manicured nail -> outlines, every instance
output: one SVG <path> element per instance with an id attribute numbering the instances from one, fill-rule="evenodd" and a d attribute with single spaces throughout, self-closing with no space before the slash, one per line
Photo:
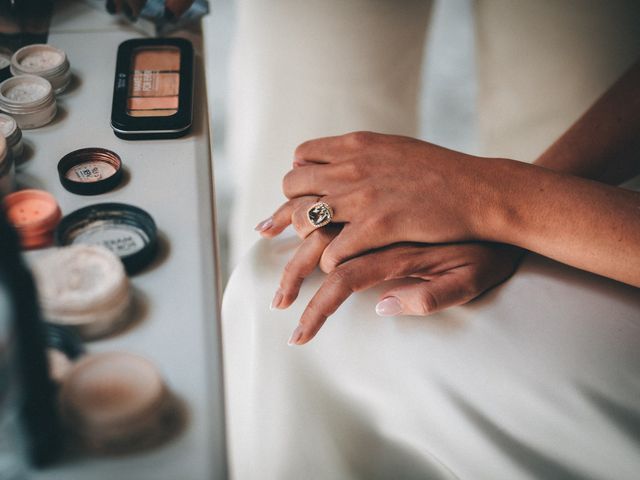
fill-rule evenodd
<path id="1" fill-rule="evenodd" d="M 273 217 L 269 217 L 269 218 L 258 223 L 254 229 L 255 231 L 259 232 L 263 232 L 267 230 L 273 226 Z"/>
<path id="2" fill-rule="evenodd" d="M 297 345 L 303 334 L 303 332 L 302 328 L 299 324 L 294 330 L 289 340 L 288 341 L 288 345 L 291 346 Z"/>
<path id="3" fill-rule="evenodd" d="M 107 0 L 106 5 L 106 10 L 111 14 L 115 14 L 116 12 L 116 8 L 114 0 Z"/>
<path id="4" fill-rule="evenodd" d="M 376 312 L 379 316 L 395 316 L 402 312 L 402 306 L 399 301 L 396 297 L 386 297 L 377 304 L 375 308 Z"/>
<path id="5" fill-rule="evenodd" d="M 280 304 L 283 298 L 283 294 L 281 289 L 279 288 L 275 293 L 275 294 L 270 305 L 270 310 L 274 310 L 279 307 Z"/>

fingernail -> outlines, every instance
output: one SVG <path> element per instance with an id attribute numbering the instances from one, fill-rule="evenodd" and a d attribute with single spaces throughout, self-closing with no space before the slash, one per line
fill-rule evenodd
<path id="1" fill-rule="evenodd" d="M 270 310 L 274 310 L 274 309 L 278 308 L 283 298 L 283 294 L 281 289 L 278 289 L 275 293 L 275 294 L 270 305 Z"/>
<path id="2" fill-rule="evenodd" d="M 106 10 L 111 14 L 115 14 L 116 12 L 116 8 L 114 0 L 107 0 L 106 5 Z"/>
<path id="3" fill-rule="evenodd" d="M 395 316 L 402 312 L 402 307 L 399 301 L 396 297 L 386 297 L 377 304 L 375 308 L 376 312 L 379 316 Z"/>
<path id="4" fill-rule="evenodd" d="M 263 232 L 267 230 L 273 226 L 273 217 L 269 217 L 269 218 L 258 223 L 254 229 L 254 230 L 259 232 Z"/>
<path id="5" fill-rule="evenodd" d="M 163 17 L 164 15 L 164 19 L 170 22 L 174 22 L 176 19 L 176 17 L 173 12 L 166 7 L 165 6 Z"/>
<path id="6" fill-rule="evenodd" d="M 299 324 L 294 330 L 289 340 L 288 341 L 288 345 L 291 346 L 297 345 L 303 334 L 303 330 L 301 326 Z"/>

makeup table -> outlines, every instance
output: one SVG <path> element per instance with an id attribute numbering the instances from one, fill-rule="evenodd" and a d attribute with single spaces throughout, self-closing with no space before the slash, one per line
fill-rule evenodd
<path id="1" fill-rule="evenodd" d="M 194 121 L 191 132 L 186 137 L 170 140 L 125 141 L 116 137 L 109 125 L 117 47 L 124 40 L 142 36 L 135 28 L 121 24 L 93 2 L 58 2 L 50 30 L 49 43 L 65 50 L 71 63 L 73 78 L 70 89 L 58 98 L 59 112 L 52 123 L 44 127 L 23 132 L 28 159 L 20 169 L 17 178 L 20 187 L 40 188 L 53 193 L 65 215 L 84 206 L 106 202 L 121 202 L 141 207 L 153 216 L 158 227 L 160 244 L 158 256 L 152 265 L 131 278 L 138 307 L 133 322 L 124 331 L 106 339 L 86 343 L 87 352 L 125 351 L 139 354 L 151 360 L 159 369 L 168 385 L 185 406 L 188 418 L 183 431 L 164 445 L 144 452 L 121 456 L 71 456 L 50 467 L 32 472 L 32 477 L 39 480 L 112 479 L 134 480 L 141 479 L 201 480 L 227 478 L 223 401 L 219 312 L 219 292 L 210 139 L 201 41 L 190 36 L 196 50 Z M 113 191 L 95 196 L 75 195 L 65 190 L 59 181 L 56 169 L 57 161 L 71 151 L 86 147 L 103 147 L 119 153 L 125 167 L 125 181 Z M 41 252 L 27 252 L 28 261 Z"/>

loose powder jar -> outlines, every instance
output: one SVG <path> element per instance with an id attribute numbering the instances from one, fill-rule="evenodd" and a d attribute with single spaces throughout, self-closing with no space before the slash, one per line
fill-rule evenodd
<path id="1" fill-rule="evenodd" d="M 33 265 L 33 272 L 38 290 L 40 303 L 44 318 L 53 323 L 74 327 L 84 339 L 94 339 L 108 334 L 119 328 L 127 318 L 131 302 L 130 285 L 123 266 L 119 258 L 106 248 L 96 245 L 75 245 L 67 247 L 55 249 L 37 259 Z"/>
<path id="2" fill-rule="evenodd" d="M 57 110 L 56 102 L 51 84 L 45 79 L 34 75 L 20 75 L 8 79 L 0 83 L 0 110 L 12 116 L 22 129 L 28 129 L 37 128 L 47 124 L 54 118 Z"/>
<path id="3" fill-rule="evenodd" d="M 84 148 L 72 152 L 64 156 L 58 163 L 58 172 L 61 184 L 70 192 L 83 195 L 94 195 L 104 193 L 116 187 L 122 179 L 122 160 L 115 152 L 101 148 Z"/>
<path id="4" fill-rule="evenodd" d="M 39 76 L 46 79 L 51 83 L 54 93 L 58 94 L 64 91 L 69 84 L 71 79 L 70 65 L 65 52 L 52 46 L 45 44 L 36 44 L 26 46 L 16 51 L 11 58 L 11 72 L 15 75 L 31 74 Z"/>
<path id="5" fill-rule="evenodd" d="M 0 136 L 0 198 L 11 193 L 15 188 L 15 171 L 13 157 L 6 141 L 4 137 Z"/>
<path id="6" fill-rule="evenodd" d="M 176 405 L 159 372 L 149 360 L 134 354 L 122 352 L 110 352 L 86 356 L 79 361 L 66 376 L 60 392 L 60 406 L 62 418 L 66 426 L 80 441 L 83 446 L 102 452 L 128 452 L 154 445 L 174 430 L 177 417 Z"/>
<path id="7" fill-rule="evenodd" d="M 62 219 L 55 233 L 56 243 L 60 245 L 90 244 L 101 245 L 106 247 L 120 257 L 128 273 L 134 273 L 144 268 L 154 259 L 157 249 L 157 229 L 153 218 L 145 211 L 135 206 L 118 203 L 103 203 L 82 208 L 71 213 Z"/>
<path id="8" fill-rule="evenodd" d="M 0 114 L 0 134 L 6 139 L 8 147 L 11 152 L 15 166 L 18 165 L 22 160 L 24 149 L 24 145 L 22 139 L 22 133 L 20 128 L 11 116 L 4 114 Z"/>
<path id="9" fill-rule="evenodd" d="M 22 247 L 26 249 L 39 248 L 50 245 L 53 240 L 54 231 L 61 217 L 61 211 L 54 197 L 46 191 L 30 189 L 15 192 L 6 196 L 2 202 L 8 219 L 18 233 L 20 238 Z"/>

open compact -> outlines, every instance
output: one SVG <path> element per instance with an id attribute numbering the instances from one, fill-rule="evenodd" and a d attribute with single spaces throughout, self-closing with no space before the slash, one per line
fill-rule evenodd
<path id="1" fill-rule="evenodd" d="M 192 45 L 188 40 L 180 38 L 155 38 L 151 39 L 134 39 L 123 42 L 118 50 L 111 119 L 111 125 L 117 137 L 128 139 L 175 138 L 186 134 L 192 124 L 193 82 L 194 53 Z"/>
<path id="2" fill-rule="evenodd" d="M 73 245 L 78 244 L 101 245 L 109 249 L 121 259 L 128 273 L 134 273 L 142 269 L 152 261 L 157 251 L 157 229 L 153 219 L 146 211 L 131 205 L 116 203 L 101 203 L 82 208 L 71 213 L 63 218 L 56 229 L 55 238 L 58 245 Z"/>
<path id="3" fill-rule="evenodd" d="M 58 172 L 61 184 L 70 192 L 83 195 L 94 195 L 104 193 L 116 187 L 122 179 L 122 160 L 115 152 L 102 148 L 83 148 L 72 152 L 64 156 L 58 163 Z"/>

